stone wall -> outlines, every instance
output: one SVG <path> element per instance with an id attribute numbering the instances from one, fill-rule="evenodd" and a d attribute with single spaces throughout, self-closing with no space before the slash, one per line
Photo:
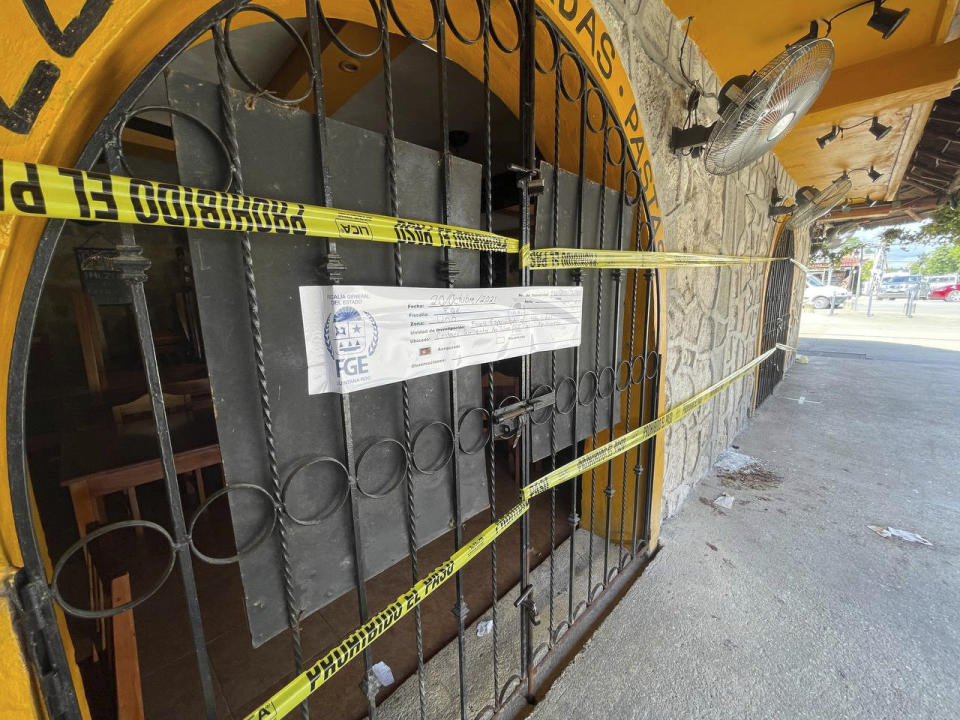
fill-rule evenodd
<path id="1" fill-rule="evenodd" d="M 772 153 L 731 176 L 719 177 L 706 173 L 702 161 L 672 154 L 668 148 L 671 128 L 684 122 L 689 91 L 677 64 L 686 23 L 673 17 L 661 0 L 595 0 L 595 5 L 614 36 L 632 82 L 654 166 L 656 189 L 664 220 L 665 250 L 748 255 L 770 255 L 776 225 L 767 216 L 768 200 L 773 184 L 788 198 L 797 188 Z M 664 373 L 667 407 L 677 404 L 755 357 L 763 292 L 764 265 L 663 271 L 661 285 L 667 312 L 666 360 Z M 717 454 L 728 445 L 743 426 L 753 403 L 754 377 L 750 375 L 665 432 L 663 515 L 670 516 L 678 509 L 694 485 L 709 471 Z M 694 43 L 688 39 L 684 49 L 684 66 L 689 77 L 714 94 L 721 83 Z M 795 344 L 803 279 L 798 272 L 790 339 Z M 715 119 L 715 100 L 704 98 L 700 104 L 701 122 L 708 124 Z M 805 230 L 796 238 L 796 257 L 803 263 L 810 250 Z"/>

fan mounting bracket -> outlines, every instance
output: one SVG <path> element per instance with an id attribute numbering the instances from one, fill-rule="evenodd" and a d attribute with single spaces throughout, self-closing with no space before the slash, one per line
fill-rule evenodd
<path id="1" fill-rule="evenodd" d="M 697 124 L 687 128 L 672 127 L 670 142 L 670 150 L 675 153 L 684 149 L 691 149 L 691 154 L 697 157 L 704 146 L 708 141 L 714 126 L 705 126 Z"/>

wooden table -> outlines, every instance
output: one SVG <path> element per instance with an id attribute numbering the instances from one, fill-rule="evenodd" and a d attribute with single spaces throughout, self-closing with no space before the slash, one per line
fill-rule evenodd
<path id="1" fill-rule="evenodd" d="M 107 524 L 103 496 L 164 479 L 163 470 L 157 438 L 152 419 L 127 424 L 121 427 L 107 426 L 82 430 L 65 436 L 62 451 L 64 479 L 60 485 L 69 489 L 80 537 L 85 537 L 90 523 Z M 213 414 L 209 411 L 194 412 L 193 417 L 180 419 L 170 415 L 171 437 L 174 453 L 174 464 L 178 475 L 222 463 Z"/>

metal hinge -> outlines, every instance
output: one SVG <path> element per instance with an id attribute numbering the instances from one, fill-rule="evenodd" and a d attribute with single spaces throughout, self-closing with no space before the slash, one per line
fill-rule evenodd
<path id="1" fill-rule="evenodd" d="M 76 694 L 65 660 L 59 629 L 53 611 L 48 587 L 42 582 L 29 580 L 25 571 L 20 569 L 14 580 L 14 593 L 11 598 L 16 603 L 15 614 L 15 623 L 22 640 L 25 654 L 38 683 L 45 702 L 48 715 L 55 720 L 80 718 Z"/>
<path id="2" fill-rule="evenodd" d="M 552 408 L 555 402 L 555 394 L 553 390 L 525 401 L 520 400 L 496 409 L 493 414 L 494 439 L 506 439 L 518 436 L 521 431 L 524 419 L 546 409 Z"/>

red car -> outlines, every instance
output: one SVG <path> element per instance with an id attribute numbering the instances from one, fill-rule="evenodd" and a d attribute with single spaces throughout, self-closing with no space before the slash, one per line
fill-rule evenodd
<path id="1" fill-rule="evenodd" d="M 929 293 L 929 299 L 941 299 L 950 302 L 960 302 L 960 283 L 955 283 L 933 289 L 931 289 Z"/>

